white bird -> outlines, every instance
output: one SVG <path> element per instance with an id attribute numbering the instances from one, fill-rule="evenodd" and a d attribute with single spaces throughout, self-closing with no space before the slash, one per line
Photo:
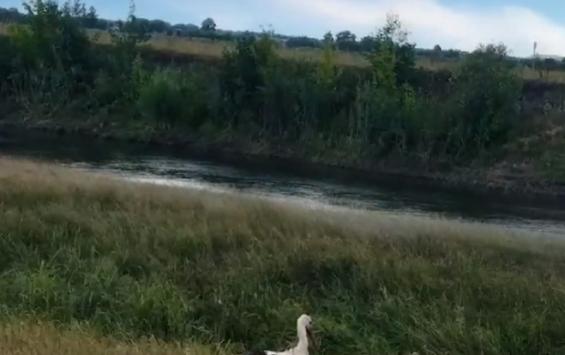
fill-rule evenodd
<path id="1" fill-rule="evenodd" d="M 297 323 L 297 329 L 298 343 L 295 347 L 288 350 L 282 352 L 266 351 L 257 351 L 248 353 L 247 355 L 309 355 L 309 351 L 310 339 L 313 343 L 313 339 L 311 331 L 313 323 L 311 317 L 307 315 L 303 315 L 298 318 Z"/>

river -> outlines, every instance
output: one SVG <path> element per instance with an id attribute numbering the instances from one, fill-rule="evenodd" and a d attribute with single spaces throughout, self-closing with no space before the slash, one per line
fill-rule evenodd
<path id="1" fill-rule="evenodd" d="M 423 187 L 418 184 L 394 181 L 376 183 L 367 179 L 346 179 L 320 174 L 305 173 L 299 168 L 286 164 L 265 161 L 253 163 L 220 160 L 184 152 L 169 148 L 122 142 L 106 141 L 91 138 L 64 136 L 37 132 L 7 131 L 0 133 L 0 154 L 15 157 L 32 158 L 90 171 L 102 172 L 130 180 L 208 190 L 233 190 L 273 198 L 290 200 L 321 207 L 337 206 L 358 209 L 391 211 L 399 214 L 440 217 L 485 223 L 499 227 L 557 238 L 565 236 L 565 206 L 557 203 L 552 204 L 467 193 L 440 188 Z"/>

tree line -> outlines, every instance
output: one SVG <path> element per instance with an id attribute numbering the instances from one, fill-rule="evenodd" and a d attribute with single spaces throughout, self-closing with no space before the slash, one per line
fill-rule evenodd
<path id="1" fill-rule="evenodd" d="M 247 31 L 233 31 L 219 29 L 213 18 L 205 18 L 200 25 L 192 24 L 172 24 L 166 21 L 156 19 L 152 20 L 143 18 L 137 18 L 138 25 L 144 28 L 146 32 L 171 36 L 202 38 L 230 41 L 235 41 L 239 38 L 254 35 L 258 36 L 262 33 Z M 350 30 L 338 32 L 335 36 L 330 32 L 326 33 L 321 39 L 304 36 L 287 36 L 271 33 L 272 38 L 289 48 L 322 48 L 330 42 L 338 49 L 343 51 L 364 52 L 370 52 L 374 46 L 374 36 L 365 36 L 359 40 Z M 109 30 L 123 25 L 122 21 L 107 20 L 99 17 L 94 7 L 88 7 L 78 0 L 68 4 L 79 15 L 78 19 L 80 25 L 88 29 Z M 15 8 L 8 9 L 0 7 L 0 22 L 7 23 L 19 23 L 24 24 L 29 21 L 29 14 L 20 12 Z M 441 55 L 447 58 L 459 58 L 462 53 L 456 50 L 445 50 Z M 423 56 L 431 55 L 432 51 L 419 48 L 418 54 Z"/>
<path id="2" fill-rule="evenodd" d="M 153 34 L 163 34 L 169 36 L 200 38 L 215 40 L 230 41 L 234 42 L 241 38 L 253 35 L 258 37 L 262 33 L 250 31 L 234 31 L 219 29 L 213 18 L 205 18 L 200 25 L 188 23 L 184 24 L 174 24 L 158 19 L 151 20 L 137 17 L 136 21 L 138 27 L 143 28 L 145 32 Z M 328 32 L 320 39 L 306 36 L 287 36 L 270 32 L 271 38 L 287 48 L 311 48 L 322 49 L 328 45 L 334 46 L 337 50 L 364 53 L 370 53 L 375 47 L 375 35 L 369 35 L 359 38 L 349 30 L 345 30 L 336 33 Z M 85 28 L 109 31 L 113 30 L 124 25 L 124 21 L 117 21 L 100 18 L 96 10 L 93 6 L 88 7 L 79 0 L 75 0 L 65 3 L 75 14 L 79 24 Z M 565 59 L 545 58 L 535 57 L 537 58 L 510 58 L 512 63 L 521 65 L 537 70 L 541 80 L 550 71 L 565 70 Z M 417 57 L 431 58 L 433 60 L 459 60 L 468 53 L 453 49 L 443 49 L 438 44 L 432 49 L 414 48 Z M 22 13 L 16 8 L 0 8 L 0 23 L 15 23 L 24 24 L 29 22 L 29 12 Z"/>

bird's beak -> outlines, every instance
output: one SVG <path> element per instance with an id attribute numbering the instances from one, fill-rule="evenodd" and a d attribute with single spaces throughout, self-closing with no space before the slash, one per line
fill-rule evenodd
<path id="1" fill-rule="evenodd" d="M 317 346 L 316 340 L 310 328 L 308 327 L 306 327 L 306 332 L 308 337 L 309 337 L 311 345 L 315 349 L 319 348 Z"/>

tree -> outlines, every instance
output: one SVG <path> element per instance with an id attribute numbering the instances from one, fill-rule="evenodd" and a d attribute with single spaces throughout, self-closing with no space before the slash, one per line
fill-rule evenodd
<path id="1" fill-rule="evenodd" d="M 289 38 L 286 42 L 286 47 L 291 48 L 296 48 L 303 47 L 316 48 L 320 46 L 320 44 L 319 40 L 311 38 L 304 36 L 300 37 L 293 37 Z"/>
<path id="2" fill-rule="evenodd" d="M 36 0 L 23 3 L 23 5 L 27 13 L 29 23 L 28 27 L 18 30 L 15 39 L 18 47 L 26 62 L 32 66 L 56 68 L 60 70 L 75 69 L 89 61 L 89 41 L 77 18 L 83 14 L 84 5 L 77 1 L 73 3 L 67 2 L 61 7 L 54 0 Z"/>
<path id="3" fill-rule="evenodd" d="M 323 39 L 323 43 L 326 45 L 332 45 L 332 47 L 335 43 L 335 40 L 333 35 L 331 31 L 329 31 L 324 35 Z"/>
<path id="4" fill-rule="evenodd" d="M 443 55 L 442 49 L 440 45 L 435 45 L 432 51 L 432 61 L 435 61 L 441 59 Z"/>
<path id="5" fill-rule="evenodd" d="M 480 152 L 486 147 L 505 138 L 517 114 L 517 104 L 521 91 L 522 83 L 513 71 L 512 66 L 508 59 L 507 50 L 504 45 L 489 45 L 480 47 L 470 55 L 466 56 L 460 68 L 456 73 L 452 100 L 453 110 L 451 117 L 453 127 L 450 136 L 452 140 L 452 147 L 457 155 L 474 155 Z"/>
<path id="6" fill-rule="evenodd" d="M 386 82 L 386 86 L 391 86 L 393 77 L 396 85 L 407 83 L 412 76 L 415 66 L 415 45 L 408 42 L 408 34 L 403 28 L 398 16 L 394 15 L 388 15 L 386 24 L 379 31 L 374 38 L 375 46 L 373 52 L 367 57 L 372 64 L 375 77 L 379 77 Z"/>
<path id="7" fill-rule="evenodd" d="M 216 31 L 216 28 L 217 26 L 215 22 L 212 18 L 208 18 L 203 21 L 201 26 L 201 30 L 206 31 Z"/>
<path id="8" fill-rule="evenodd" d="M 23 22 L 25 18 L 25 15 L 20 13 L 17 8 L 11 8 L 7 9 L 3 8 L 0 7 L 0 21 L 3 22 L 14 22 L 16 23 Z"/>
<path id="9" fill-rule="evenodd" d="M 377 44 L 377 40 L 372 36 L 366 36 L 361 39 L 361 40 L 359 45 L 361 50 L 365 52 L 370 52 L 374 50 L 376 48 Z"/>
<path id="10" fill-rule="evenodd" d="M 97 28 L 98 22 L 98 16 L 96 10 L 93 6 L 91 6 L 86 14 L 85 18 L 84 19 L 84 26 L 88 28 Z"/>
<path id="11" fill-rule="evenodd" d="M 339 50 L 355 50 L 357 46 L 356 37 L 357 36 L 350 31 L 346 30 L 346 31 L 339 32 L 336 36 L 336 44 Z"/>
<path id="12" fill-rule="evenodd" d="M 127 57 L 128 57 L 127 61 L 130 62 L 137 56 L 137 46 L 142 43 L 150 39 L 149 28 L 149 20 L 139 19 L 135 16 L 135 4 L 133 0 L 131 0 L 129 14 L 126 22 L 119 21 L 116 27 L 110 32 L 113 42 L 121 53 Z"/>
<path id="13" fill-rule="evenodd" d="M 153 20 L 149 22 L 149 29 L 151 32 L 162 33 L 166 32 L 171 28 L 170 24 L 164 21 L 160 20 Z"/>

